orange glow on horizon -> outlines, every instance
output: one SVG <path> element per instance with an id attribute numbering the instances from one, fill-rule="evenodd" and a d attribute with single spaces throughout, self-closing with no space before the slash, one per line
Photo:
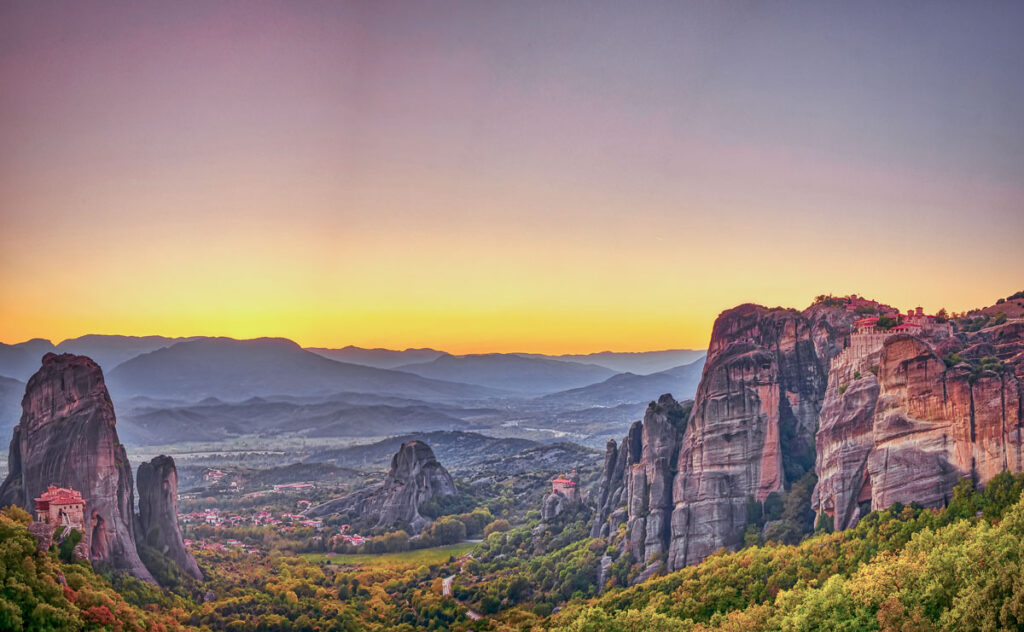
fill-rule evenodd
<path id="1" fill-rule="evenodd" d="M 995 11 L 935 9 L 941 30 L 912 12 L 845 7 L 846 19 L 811 2 L 779 11 L 748 10 L 716 2 L 698 9 L 668 3 L 639 10 L 593 6 L 584 11 L 558 3 L 511 3 L 499 11 L 459 2 L 442 12 L 416 3 L 159 4 L 134 7 L 13 3 L 0 23 L 0 340 L 63 339 L 90 333 L 175 336 L 288 337 L 305 346 L 431 347 L 453 352 L 575 353 L 705 347 L 718 313 L 743 302 L 803 308 L 819 293 L 863 294 L 899 307 L 964 311 L 1024 289 L 1024 183 L 1019 118 L 1020 38 Z"/>

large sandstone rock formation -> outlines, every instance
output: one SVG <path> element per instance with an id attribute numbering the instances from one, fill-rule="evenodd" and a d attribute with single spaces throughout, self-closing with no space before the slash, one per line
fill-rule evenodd
<path id="1" fill-rule="evenodd" d="M 803 312 L 743 305 L 721 314 L 713 327 L 708 360 L 695 401 L 692 417 L 680 450 L 673 495 L 669 567 L 673 569 L 696 563 L 722 546 L 739 546 L 747 519 L 747 499 L 762 501 L 771 493 L 781 491 L 813 468 L 815 427 L 825 393 L 829 361 L 842 350 L 842 337 L 848 333 L 854 316 L 840 309 L 815 306 Z"/>
<path id="2" fill-rule="evenodd" d="M 161 455 L 139 466 L 137 477 L 139 500 L 138 542 L 151 547 L 177 564 L 187 575 L 201 581 L 203 576 L 193 556 L 185 547 L 177 522 L 177 473 L 173 457 Z"/>
<path id="3" fill-rule="evenodd" d="M 68 354 L 57 355 L 50 353 L 44 356 L 41 368 L 28 382 L 22 404 L 23 413 L 10 445 L 8 477 L 0 488 L 0 505 L 16 504 L 34 514 L 34 498 L 39 497 L 51 484 L 80 491 L 85 500 L 86 534 L 91 562 L 109 564 L 114 568 L 150 582 L 154 580 L 138 556 L 134 539 L 133 481 L 124 446 L 118 441 L 113 406 L 99 366 L 87 357 Z"/>
<path id="4" fill-rule="evenodd" d="M 617 526 L 625 522 L 627 536 L 622 545 L 633 553 L 635 559 L 647 562 L 653 557 L 667 550 L 670 540 L 670 518 L 673 507 L 672 490 L 679 447 L 690 413 L 692 402 L 678 403 L 668 393 L 648 407 L 643 421 L 634 423 L 620 447 L 610 440 L 606 449 L 604 472 L 598 492 L 595 521 L 592 528 L 592 537 L 608 537 L 616 532 Z"/>
<path id="5" fill-rule="evenodd" d="M 691 411 L 679 418 L 679 405 L 666 396 L 650 407 L 643 421 L 634 424 L 621 445 L 609 441 L 591 536 L 615 539 L 624 525 L 619 547 L 645 566 L 644 577 L 663 565 L 671 571 L 698 562 L 719 548 L 740 546 L 752 501 L 763 501 L 774 493 L 783 493 L 811 470 L 819 477 L 811 503 L 816 512 L 833 518 L 835 528 L 849 528 L 868 511 L 885 508 L 896 502 L 938 506 L 948 501 L 958 480 L 968 475 L 981 485 L 1003 470 L 1024 471 L 1024 321 L 1015 320 L 969 333 L 955 332 L 946 325 L 930 325 L 900 333 L 875 329 L 854 332 L 855 311 L 820 304 L 801 311 L 745 305 L 723 312 L 715 323 L 702 379 Z"/>
<path id="6" fill-rule="evenodd" d="M 854 317 L 843 310 L 816 306 L 802 312 L 743 304 L 720 315 L 714 327 L 701 383 L 691 410 L 666 396 L 649 408 L 643 422 L 634 425 L 620 447 L 610 441 L 606 453 L 604 478 L 598 491 L 598 509 L 591 535 L 611 537 L 623 521 L 628 525 L 624 545 L 638 561 L 649 563 L 662 558 L 670 571 L 693 564 L 721 547 L 739 545 L 747 520 L 747 500 L 763 501 L 770 493 L 781 491 L 814 467 L 814 432 L 826 387 L 829 360 L 839 353 Z"/>
<path id="7" fill-rule="evenodd" d="M 404 528 L 417 535 L 430 521 L 419 513 L 419 507 L 432 498 L 456 495 L 457 491 L 453 480 L 426 443 L 415 440 L 404 443 L 393 458 L 386 479 L 381 483 L 311 508 L 305 514 L 314 517 L 336 514 L 341 514 L 359 518 L 372 524 L 372 528 Z"/>
<path id="8" fill-rule="evenodd" d="M 866 512 L 887 507 L 896 502 L 940 506 L 948 502 L 959 478 L 968 476 L 981 485 L 1005 469 L 1019 473 L 1024 467 L 1021 379 L 1024 368 L 1020 353 L 1024 347 L 1024 324 L 1012 323 L 991 330 L 939 338 L 924 336 L 893 336 L 878 351 L 861 357 L 844 354 L 833 364 L 817 440 L 819 482 L 813 501 L 816 512 L 830 516 L 836 529 L 852 527 Z M 965 357 L 998 356 L 1007 363 L 989 370 L 966 362 L 947 367 L 937 348 L 948 354 L 959 351 Z"/>

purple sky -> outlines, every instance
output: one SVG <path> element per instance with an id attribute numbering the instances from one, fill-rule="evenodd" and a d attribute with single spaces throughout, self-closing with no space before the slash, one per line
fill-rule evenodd
<path id="1" fill-rule="evenodd" d="M 1022 288 L 1024 257 L 1024 2 L 768 2 L 762 3 L 368 2 L 3 2 L 0 6 L 0 284 L 0 341 L 87 333 L 289 335 L 309 344 L 367 344 L 559 350 L 703 345 L 715 313 L 741 301 L 803 306 L 817 292 L 861 292 L 906 307 L 966 309 Z"/>

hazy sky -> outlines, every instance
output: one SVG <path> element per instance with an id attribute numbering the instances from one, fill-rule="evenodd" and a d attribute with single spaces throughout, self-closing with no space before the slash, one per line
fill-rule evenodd
<path id="1" fill-rule="evenodd" d="M 716 313 L 744 301 L 804 308 L 817 293 L 863 293 L 902 307 L 967 309 L 1024 288 L 1024 3 L 944 2 L 475 2 L 1 2 L 0 7 L 0 341 L 106 333 L 183 335 L 288 336 L 305 345 L 433 346 L 455 351 L 578 351 L 704 347 Z"/>

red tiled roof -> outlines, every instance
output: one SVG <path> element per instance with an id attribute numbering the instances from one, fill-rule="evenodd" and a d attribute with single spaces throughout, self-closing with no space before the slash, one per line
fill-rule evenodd
<path id="1" fill-rule="evenodd" d="M 877 317 L 866 317 L 853 322 L 854 326 L 855 325 L 871 323 L 876 323 L 880 319 Z"/>
<path id="2" fill-rule="evenodd" d="M 79 492 L 73 489 L 67 488 L 58 488 L 54 486 L 49 486 L 47 491 L 42 494 L 41 497 L 34 499 L 38 503 L 46 503 L 54 505 L 63 505 L 84 503 L 84 500 Z"/>
<path id="3" fill-rule="evenodd" d="M 552 481 L 552 483 L 562 484 L 566 484 L 575 485 L 574 481 L 562 478 L 557 478 Z"/>

